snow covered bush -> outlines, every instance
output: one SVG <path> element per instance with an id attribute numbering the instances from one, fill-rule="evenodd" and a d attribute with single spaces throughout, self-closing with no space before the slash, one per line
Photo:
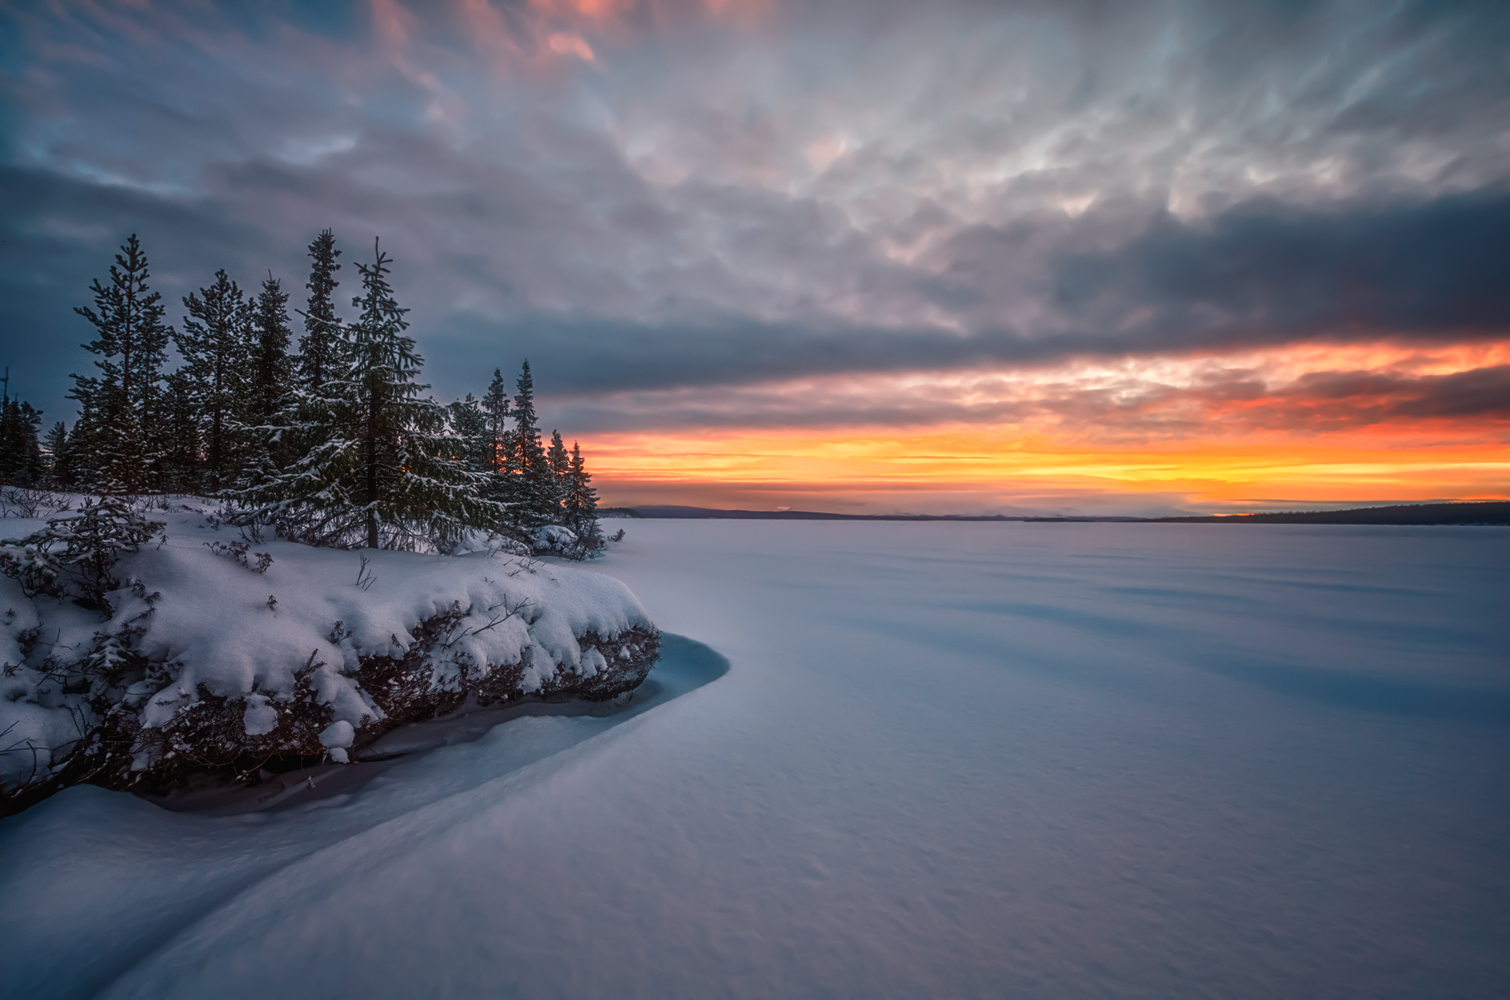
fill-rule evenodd
<path id="1" fill-rule="evenodd" d="M 107 496 L 86 501 L 77 513 L 50 518 L 43 529 L 21 539 L 7 539 L 0 543 L 0 572 L 17 579 L 28 596 L 72 597 L 80 604 L 110 613 L 105 595 L 120 585 L 111 572 L 121 552 L 134 552 L 164 526 L 161 522 L 149 522 L 123 498 Z"/>
<path id="2" fill-rule="evenodd" d="M 0 807 L 12 811 L 66 785 L 86 782 L 139 791 L 163 790 L 195 771 L 212 770 L 254 781 L 261 770 L 350 758 L 395 725 L 434 718 L 466 707 L 530 699 L 609 699 L 640 684 L 659 655 L 659 634 L 627 587 L 607 576 L 485 549 L 448 557 L 396 551 L 341 551 L 276 540 L 255 543 L 259 553 L 220 537 L 220 521 L 205 508 L 185 503 L 156 523 L 114 500 L 90 503 L 73 517 L 56 518 L 5 550 L 7 576 L 0 579 Z M 162 530 L 158 545 L 140 544 Z"/>
<path id="3" fill-rule="evenodd" d="M 578 540 L 576 533 L 563 526 L 552 524 L 539 527 L 533 534 L 533 543 L 535 551 L 544 554 L 561 555 L 571 551 L 577 546 Z"/>

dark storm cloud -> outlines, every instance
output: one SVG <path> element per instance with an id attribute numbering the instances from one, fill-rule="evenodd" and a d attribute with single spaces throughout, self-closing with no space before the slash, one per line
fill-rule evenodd
<path id="1" fill-rule="evenodd" d="M 1510 366 L 1500 365 L 1443 375 L 1415 375 L 1397 372 L 1331 371 L 1309 373 L 1288 384 L 1271 386 L 1240 374 L 1218 376 L 1191 386 L 1144 386 L 1131 393 L 1124 388 L 1048 392 L 1026 412 L 1038 409 L 1055 415 L 1069 427 L 1101 427 L 1101 436 L 1114 437 L 1127 430 L 1139 437 L 1271 430 L 1306 434 L 1443 420 L 1474 421 L 1487 439 L 1500 439 L 1510 430 Z"/>
<path id="2" fill-rule="evenodd" d="M 1262 337 L 1268 332 L 1351 336 L 1405 332 L 1425 336 L 1502 335 L 1510 323 L 1510 255 L 1503 251 L 1510 234 L 1510 191 L 1494 190 L 1406 205 L 1356 205 L 1310 212 L 1268 198 L 1243 204 L 1198 225 L 1161 215 L 1147 230 L 1109 253 L 1063 254 L 1055 263 L 1055 301 L 1068 315 L 1101 328 L 1118 327 L 1141 309 L 1152 313 L 1139 325 L 1180 339 L 1200 330 L 1205 346 L 1218 346 L 1221 333 Z"/>
<path id="3" fill-rule="evenodd" d="M 1079 437 L 1113 440 L 1207 437 L 1263 430 L 1305 435 L 1386 426 L 1427 426 L 1443 420 L 1468 425 L 1484 440 L 1510 440 L 1510 366 L 1495 365 L 1447 374 L 1417 374 L 1406 371 L 1316 371 L 1288 381 L 1239 369 L 1217 369 L 1175 384 L 1147 378 L 1101 376 L 1090 383 L 1072 378 L 984 379 L 951 386 L 946 376 L 934 382 L 806 386 L 760 386 L 667 390 L 584 397 L 557 403 L 551 418 L 578 433 L 611 431 L 627 420 L 638 427 L 666 431 L 709 428 L 869 427 L 907 428 L 922 425 L 1018 425 L 1044 430 L 1062 428 Z"/>
<path id="4" fill-rule="evenodd" d="M 440 394 L 478 391 L 490 370 L 529 355 L 547 391 L 561 395 L 733 385 L 810 376 L 1056 362 L 1068 358 L 1227 350 L 1307 339 L 1436 341 L 1502 337 L 1510 321 L 1509 217 L 1510 8 L 1478 4 L 1017 4 L 775 6 L 759 16 L 711 15 L 691 3 L 640 6 L 593 20 L 562 5 L 373 4 L 256 6 L 15 5 L 0 13 L 0 317 L 9 363 L 57 389 L 32 395 L 60 416 L 64 374 L 88 363 L 76 345 L 89 334 L 71 312 L 127 233 L 140 232 L 171 304 L 223 265 L 247 287 L 271 270 L 301 298 L 304 244 L 332 225 L 351 259 L 368 255 L 375 234 L 398 259 L 396 283 Z M 909 412 L 879 402 L 853 412 L 901 420 Z"/>

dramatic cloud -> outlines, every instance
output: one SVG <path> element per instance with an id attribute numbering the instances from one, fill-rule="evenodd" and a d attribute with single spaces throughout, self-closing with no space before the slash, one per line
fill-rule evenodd
<path id="1" fill-rule="evenodd" d="M 823 3 L 645 0 L 464 0 L 336 4 L 38 3 L 0 9 L 0 324 L 18 384 L 55 417 L 87 332 L 71 310 L 129 232 L 142 234 L 159 287 L 173 304 L 223 265 L 246 285 L 270 271 L 298 292 L 309 238 L 330 225 L 351 261 L 381 235 L 439 395 L 479 392 L 492 368 L 530 357 L 551 406 L 586 429 L 621 432 L 689 425 L 810 426 L 1109 421 L 1156 438 L 1208 420 L 1229 427 L 1361 426 L 1415 420 L 1502 421 L 1503 373 L 1491 360 L 1431 374 L 1331 367 L 1200 385 L 1160 381 L 1157 365 L 1321 345 L 1429 351 L 1505 342 L 1510 324 L 1510 6 L 1474 3 Z M 1020 397 L 957 391 L 965 375 L 1036 387 Z M 1089 386 L 1073 367 L 1125 364 L 1126 386 Z M 933 388 L 888 391 L 911 377 Z"/>

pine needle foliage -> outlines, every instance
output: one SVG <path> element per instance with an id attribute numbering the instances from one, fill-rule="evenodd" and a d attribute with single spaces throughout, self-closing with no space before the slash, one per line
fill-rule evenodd
<path id="1" fill-rule="evenodd" d="M 22 539 L 6 539 L 0 549 L 0 572 L 17 579 L 28 596 L 72 597 L 81 605 L 111 614 L 106 595 L 120 586 L 112 571 L 121 552 L 134 552 L 163 527 L 163 523 L 149 521 L 127 501 L 118 497 L 107 496 L 87 501 L 77 512 L 50 518 L 44 528 Z"/>
<path id="2" fill-rule="evenodd" d="M 333 232 L 327 228 L 309 245 L 308 251 L 312 261 L 310 276 L 306 284 L 309 294 L 306 309 L 300 313 L 304 317 L 305 335 L 299 342 L 299 378 L 305 389 L 319 393 L 327 380 L 342 366 L 342 342 L 341 324 L 335 312 L 334 292 L 338 285 L 334 274 L 342 268 L 337 260 L 342 252 L 336 248 Z"/>
<path id="3" fill-rule="evenodd" d="M 373 264 L 358 264 L 363 294 L 352 299 L 361 314 L 341 341 L 343 365 L 331 373 L 319 391 L 302 393 L 293 422 L 308 451 L 266 484 L 247 490 L 242 499 L 260 502 L 254 516 L 278 522 L 289 535 L 316 544 L 349 547 L 415 548 L 428 543 L 443 545 L 456 541 L 466 527 L 490 528 L 498 519 L 499 509 L 481 496 L 482 478 L 455 457 L 456 440 L 448 430 L 445 409 L 420 393 L 429 387 L 418 382 L 422 361 L 405 331 L 409 325 L 389 283 L 390 259 L 375 242 Z"/>
<path id="4" fill-rule="evenodd" d="M 23 405 L 0 400 L 0 478 L 97 489 L 117 498 L 167 491 L 218 496 L 232 505 L 237 521 L 275 524 L 288 537 L 323 546 L 447 549 L 470 528 L 506 537 L 516 548 L 586 558 L 602 548 L 593 489 L 578 446 L 569 452 L 560 433 L 542 436 L 530 364 L 524 361 L 512 394 L 499 368 L 484 393 L 443 406 L 427 396 L 407 316 L 391 286 L 392 262 L 375 241 L 372 262 L 356 264 L 362 292 L 350 299 L 358 318 L 344 322 L 334 307 L 341 253 L 327 228 L 309 244 L 310 266 L 299 355 L 290 355 L 289 296 L 271 273 L 252 298 L 222 268 L 209 284 L 183 299 L 185 318 L 178 333 L 166 325 L 160 296 L 148 288 L 147 258 L 134 234 L 116 257 L 109 283 L 93 282 L 94 307 L 76 310 L 94 325 L 95 374 L 73 376 L 81 414 L 71 430 L 59 424 L 43 449 L 37 439 L 38 415 Z M 177 345 L 180 364 L 164 377 L 170 338 Z M 569 552 L 562 538 L 576 538 Z"/>
<path id="5" fill-rule="evenodd" d="M 74 310 L 95 328 L 96 338 L 82 346 L 96 356 L 94 375 L 72 375 L 75 384 L 68 396 L 80 403 L 81 417 L 74 429 L 75 475 L 95 483 L 107 494 L 139 494 L 151 485 L 149 464 L 154 449 L 145 438 L 157 411 L 160 375 L 172 330 L 164 322 L 165 310 L 159 293 L 150 290 L 148 260 L 135 233 L 130 236 L 110 267 L 110 283 L 93 282 L 94 308 L 79 307 Z"/>
<path id="6" fill-rule="evenodd" d="M 190 393 L 201 414 L 205 452 L 204 469 L 208 488 L 215 492 L 236 482 L 241 442 L 236 433 L 249 394 L 252 359 L 252 330 L 253 308 L 236 282 L 221 268 L 212 283 L 182 299 L 187 315 L 175 342 L 184 363 L 180 370 L 186 375 Z"/>

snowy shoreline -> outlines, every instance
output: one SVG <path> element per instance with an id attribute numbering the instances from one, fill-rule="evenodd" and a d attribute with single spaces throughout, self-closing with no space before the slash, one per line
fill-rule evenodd
<path id="1" fill-rule="evenodd" d="M 0 577 L 4 676 L 0 715 L 7 753 L 0 755 L 0 784 L 19 805 L 79 780 L 158 793 L 205 769 L 247 775 L 326 757 L 341 763 L 397 725 L 453 714 L 466 705 L 512 704 L 522 698 L 610 700 L 641 683 L 657 656 L 658 632 L 627 587 L 610 577 L 544 560 L 481 550 L 441 556 L 408 552 L 331 550 L 239 533 L 219 524 L 211 507 L 190 500 L 153 513 L 159 528 L 139 551 L 123 554 L 113 572 L 119 583 L 102 601 L 111 614 L 67 600 L 25 595 L 16 579 Z M 45 522 L 9 518 L 0 527 L 17 536 Z M 91 674 L 89 666 L 113 658 Z"/>

